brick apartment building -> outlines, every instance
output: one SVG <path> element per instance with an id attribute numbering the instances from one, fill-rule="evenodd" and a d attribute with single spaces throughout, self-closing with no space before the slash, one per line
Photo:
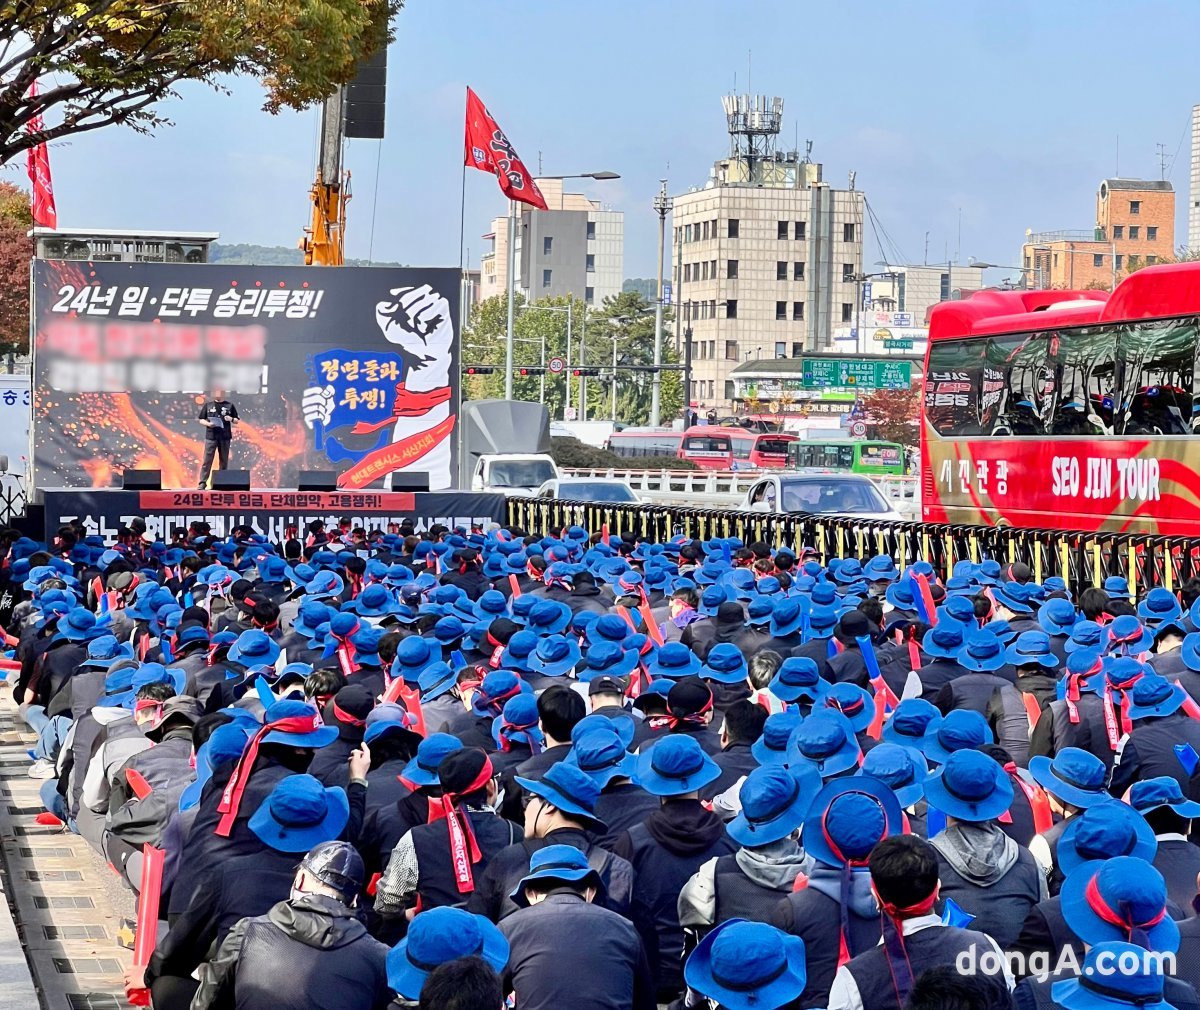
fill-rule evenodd
<path id="1" fill-rule="evenodd" d="M 1027 282 L 1033 286 L 1064 289 L 1110 287 L 1132 269 L 1173 258 L 1175 250 L 1175 195 L 1171 182 L 1116 178 L 1102 181 L 1097 191 L 1095 225 L 1091 230 L 1067 230 L 1044 232 L 1028 232 L 1022 248 L 1022 264 L 1027 270 Z"/>

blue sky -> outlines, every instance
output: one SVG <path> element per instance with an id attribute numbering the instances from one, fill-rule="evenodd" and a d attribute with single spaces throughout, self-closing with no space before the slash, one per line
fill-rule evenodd
<path id="1" fill-rule="evenodd" d="M 617 170 L 621 181 L 588 185 L 587 192 L 626 213 L 626 276 L 650 276 L 655 266 L 656 219 L 650 205 L 662 175 L 675 192 L 704 182 L 712 162 L 728 150 L 719 98 L 734 86 L 760 91 L 785 97 L 785 141 L 811 139 L 828 181 L 843 187 L 851 168 L 880 221 L 910 262 L 922 262 L 927 231 L 930 257 L 1016 262 L 1024 230 L 1091 226 L 1097 182 L 1119 169 L 1122 175 L 1159 178 L 1155 144 L 1163 143 L 1178 196 L 1177 245 L 1186 239 L 1190 109 L 1200 94 L 1187 44 L 1200 33 L 1200 5 L 1193 3 L 1042 2 L 780 3 L 763 0 L 613 0 L 601 5 L 570 0 L 407 0 L 390 52 L 387 139 L 350 142 L 348 155 L 355 195 L 350 207 L 347 255 L 367 257 L 374 217 L 374 257 L 416 264 L 453 265 L 459 258 L 463 98 L 468 83 L 480 94 L 525 159 L 535 169 L 540 150 L 546 173 Z M 163 109 L 176 123 L 149 139 L 115 126 L 52 147 L 60 224 L 220 231 L 223 241 L 292 245 L 301 235 L 315 162 L 316 112 L 268 116 L 257 84 L 234 80 L 230 96 L 193 85 Z M 490 219 L 505 208 L 494 179 L 470 171 L 466 191 L 466 243 L 476 264 Z M 868 229 L 867 263 L 881 258 Z"/>

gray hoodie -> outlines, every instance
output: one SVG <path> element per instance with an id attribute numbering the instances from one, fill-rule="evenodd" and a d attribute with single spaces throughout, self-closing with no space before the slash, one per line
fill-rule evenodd
<path id="1" fill-rule="evenodd" d="M 1001 830 L 994 820 L 977 824 L 954 821 L 930 842 L 943 854 L 954 870 L 967 880 L 980 886 L 989 886 L 1002 878 L 1018 860 L 1019 845 Z"/>
<path id="2" fill-rule="evenodd" d="M 780 892 L 781 898 L 791 891 L 799 873 L 811 874 L 816 864 L 812 857 L 806 854 L 795 839 L 786 838 L 777 842 L 751 849 L 745 848 L 737 850 L 735 857 L 739 867 L 754 884 Z M 683 887 L 677 900 L 681 926 L 710 926 L 714 924 L 716 915 L 715 873 L 717 858 L 713 857 L 702 865 Z"/>

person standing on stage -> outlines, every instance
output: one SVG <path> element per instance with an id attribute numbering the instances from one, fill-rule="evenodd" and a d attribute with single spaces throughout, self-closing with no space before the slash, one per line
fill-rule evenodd
<path id="1" fill-rule="evenodd" d="M 198 489 L 204 490 L 208 482 L 215 454 L 218 458 L 218 469 L 227 469 L 232 433 L 232 426 L 238 423 L 239 417 L 236 405 L 226 399 L 224 390 L 219 387 L 214 387 L 211 392 L 211 397 L 201 408 L 198 415 L 199 422 L 207 428 L 205 439 L 205 447 L 198 480 Z"/>

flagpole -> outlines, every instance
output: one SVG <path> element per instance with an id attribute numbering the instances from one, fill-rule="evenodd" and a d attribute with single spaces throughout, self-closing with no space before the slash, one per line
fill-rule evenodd
<path id="1" fill-rule="evenodd" d="M 516 203 L 510 199 L 509 206 L 507 265 L 507 315 L 505 353 L 505 374 L 504 399 L 513 400 L 513 363 L 514 329 L 515 274 L 516 266 L 515 243 L 517 229 Z"/>

